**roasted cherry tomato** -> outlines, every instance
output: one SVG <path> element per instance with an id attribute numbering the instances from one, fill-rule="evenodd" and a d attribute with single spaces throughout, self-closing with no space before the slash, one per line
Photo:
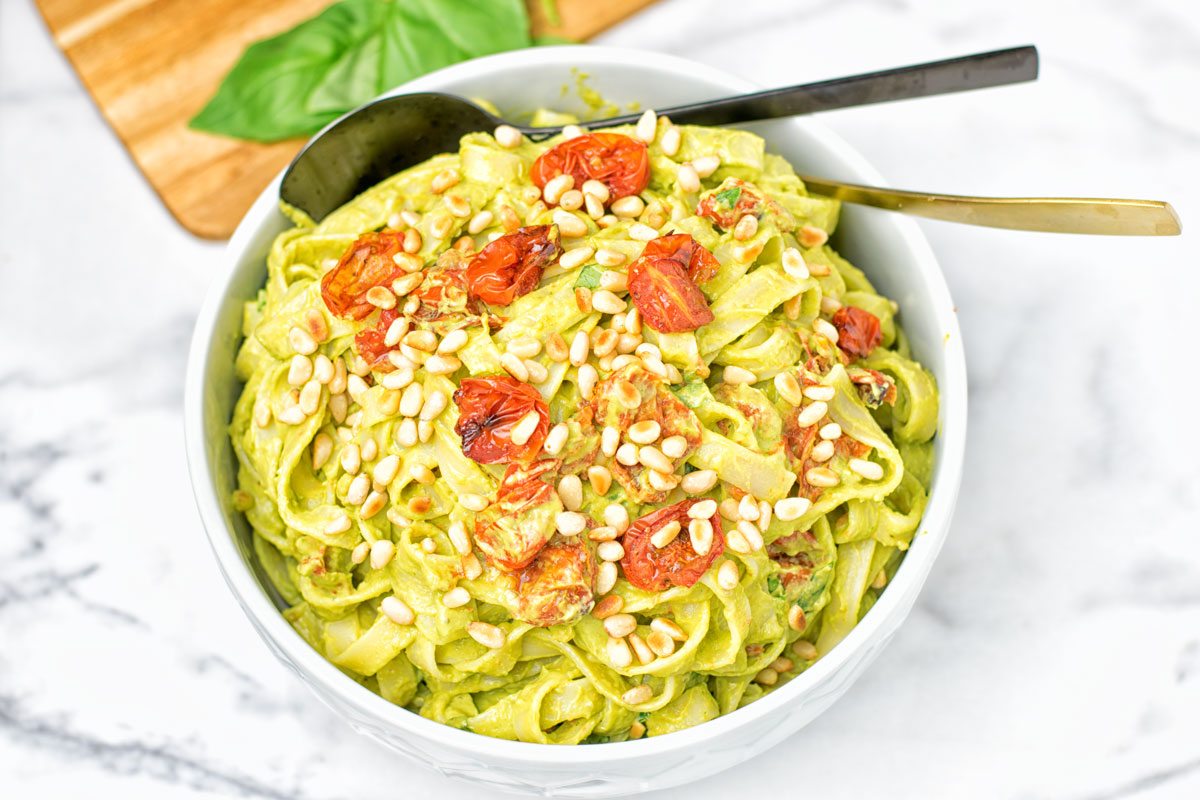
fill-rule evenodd
<path id="1" fill-rule="evenodd" d="M 596 561 L 589 548 L 577 537 L 567 539 L 561 537 L 543 547 L 532 561 L 518 573 L 517 607 L 516 618 L 533 625 L 541 627 L 573 622 L 590 610 L 593 604 L 593 586 L 596 570 Z"/>
<path id="2" fill-rule="evenodd" d="M 327 307 L 336 316 L 357 320 L 367 317 L 376 308 L 364 299 L 369 289 L 378 286 L 387 286 L 404 272 L 392 257 L 402 251 L 404 235 L 393 231 L 364 233 L 344 253 L 336 266 L 324 275 L 321 282 L 322 297 Z"/>
<path id="3" fill-rule="evenodd" d="M 633 586 L 646 591 L 662 591 L 671 586 L 692 587 L 724 550 L 725 542 L 719 514 L 714 514 L 710 520 L 713 528 L 713 541 L 709 552 L 702 556 L 693 549 L 687 531 L 688 509 L 701 499 L 686 500 L 660 509 L 640 518 L 630 526 L 623 538 L 625 553 L 621 563 L 625 577 Z M 651 541 L 652 535 L 665 525 L 673 521 L 678 522 L 683 529 L 665 548 L 657 548 Z"/>
<path id="4" fill-rule="evenodd" d="M 475 542 L 491 563 L 504 570 L 519 570 L 530 564 L 555 534 L 556 515 L 564 509 L 553 484 L 561 462 L 554 459 L 542 459 L 529 465 L 509 464 L 498 489 L 496 500 L 476 516 Z"/>
<path id="5" fill-rule="evenodd" d="M 390 351 L 396 349 L 385 344 L 386 333 L 391 325 L 400 315 L 394 308 L 380 311 L 379 318 L 375 325 L 364 329 L 357 333 L 354 340 L 358 353 L 368 364 L 373 369 L 379 371 L 389 371 L 394 368 L 386 356 Z"/>
<path id="6" fill-rule="evenodd" d="M 868 311 L 852 306 L 843 306 L 832 316 L 832 323 L 838 331 L 838 345 L 844 352 L 853 357 L 865 357 L 882 341 L 879 319 Z"/>
<path id="7" fill-rule="evenodd" d="M 592 133 L 582 135 L 561 143 L 542 154 L 531 167 L 531 179 L 540 189 L 560 173 L 573 176 L 577 189 L 589 178 L 603 183 L 609 188 L 611 200 L 640 193 L 648 184 L 650 171 L 647 147 L 642 142 L 621 134 L 611 133 Z"/>
<path id="8" fill-rule="evenodd" d="M 716 261 L 712 254 L 685 234 L 677 234 L 650 241 L 630 269 L 628 275 L 629 292 L 645 323 L 660 333 L 692 331 L 713 320 L 714 316 L 708 306 L 706 298 L 690 275 L 693 269 L 699 274 L 711 277 L 712 266 Z"/>
<path id="9" fill-rule="evenodd" d="M 492 305 L 506 306 L 516 298 L 530 292 L 538 285 L 544 268 L 554 262 L 561 253 L 557 227 L 544 225 L 521 228 L 510 234 L 502 236 L 483 247 L 465 269 L 469 295 Z"/>
<path id="10" fill-rule="evenodd" d="M 729 178 L 716 190 L 704 196 L 697 207 L 697 215 L 711 219 L 719 227 L 725 230 L 731 230 L 744 215 L 760 216 L 763 199 L 751 185 L 734 178 Z"/>
<path id="11" fill-rule="evenodd" d="M 672 258 L 685 267 L 690 278 L 698 285 L 707 282 L 721 267 L 714 255 L 688 234 L 670 234 L 658 238 L 647 243 L 642 253 L 643 257 L 647 256 Z"/>
<path id="12" fill-rule="evenodd" d="M 529 461 L 538 454 L 549 430 L 549 416 L 546 402 L 534 387 L 507 376 L 494 376 L 481 378 L 466 378 L 452 396 L 461 413 L 454 431 L 461 436 L 463 453 L 479 463 L 503 463 L 513 461 Z M 538 422 L 534 432 L 523 445 L 511 442 L 511 430 L 528 412 L 537 412 Z"/>

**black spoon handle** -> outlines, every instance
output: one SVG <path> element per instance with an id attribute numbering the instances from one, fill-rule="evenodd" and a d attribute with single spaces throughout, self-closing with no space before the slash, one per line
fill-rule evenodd
<path id="1" fill-rule="evenodd" d="M 1038 54 L 1035 46 L 1023 46 L 914 65 L 662 109 L 657 111 L 677 123 L 716 126 L 778 118 L 903 99 L 923 97 L 1030 81 L 1038 76 Z M 580 123 L 585 128 L 605 127 L 636 122 L 640 114 L 632 114 Z M 522 128 L 523 132 L 533 135 L 557 133 L 559 128 Z"/>

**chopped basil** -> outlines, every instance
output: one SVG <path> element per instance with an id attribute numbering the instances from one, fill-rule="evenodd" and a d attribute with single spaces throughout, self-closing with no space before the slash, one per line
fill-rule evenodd
<path id="1" fill-rule="evenodd" d="M 593 265 L 587 265 L 581 269 L 574 286 L 578 288 L 581 287 L 591 289 L 597 289 L 599 285 L 601 270 L 597 267 Z"/>
<path id="2" fill-rule="evenodd" d="M 733 208 L 737 203 L 740 197 L 742 191 L 740 187 L 735 187 L 720 191 L 715 194 L 716 203 L 725 208 Z"/>

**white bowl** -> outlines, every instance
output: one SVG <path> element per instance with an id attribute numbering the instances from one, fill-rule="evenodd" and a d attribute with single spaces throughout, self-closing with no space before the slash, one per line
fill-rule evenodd
<path id="1" fill-rule="evenodd" d="M 246 521 L 231 505 L 236 463 L 225 431 L 240 387 L 233 368 L 243 302 L 255 294 L 265 279 L 264 257 L 273 238 L 290 224 L 277 209 L 279 177 L 262 192 L 236 231 L 200 313 L 192 343 L 186 380 L 185 417 L 189 469 L 200 514 L 226 581 L 257 630 L 278 658 L 356 729 L 445 774 L 514 792 L 589 798 L 631 794 L 700 779 L 759 754 L 807 724 L 840 697 L 882 649 L 906 617 L 947 534 L 960 480 L 967 419 L 966 373 L 961 339 L 950 294 L 928 243 L 913 221 L 900 215 L 846 205 L 835 243 L 886 295 L 898 301 L 915 356 L 935 374 L 942 395 L 932 492 L 920 531 L 890 586 L 850 635 L 794 681 L 745 708 L 690 729 L 660 737 L 620 743 L 566 747 L 497 740 L 435 723 L 391 704 L 350 680 L 305 643 L 282 617 L 255 572 Z M 432 89 L 490 99 L 507 112 L 571 105 L 562 88 L 573 83 L 575 67 L 590 76 L 590 85 L 611 100 L 660 107 L 753 90 L 751 83 L 692 61 L 648 52 L 589 46 L 530 49 L 484 58 L 447 68 L 395 89 L 395 93 Z M 784 155 L 801 172 L 877 185 L 883 180 L 867 161 L 828 129 L 806 118 L 747 125 L 765 137 L 770 150 Z"/>

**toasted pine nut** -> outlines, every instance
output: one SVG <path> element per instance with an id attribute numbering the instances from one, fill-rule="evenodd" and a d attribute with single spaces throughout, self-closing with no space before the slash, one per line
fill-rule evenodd
<path id="1" fill-rule="evenodd" d="M 702 494 L 712 489 L 716 484 L 718 478 L 717 473 L 713 470 L 697 470 L 683 476 L 680 484 L 682 489 L 689 494 Z"/>
<path id="2" fill-rule="evenodd" d="M 380 604 L 380 611 L 391 620 L 397 624 L 406 625 L 411 625 L 415 621 L 416 617 L 412 609 L 403 601 L 393 595 L 383 598 Z"/>
<path id="3" fill-rule="evenodd" d="M 501 649 L 507 640 L 504 631 L 497 626 L 481 621 L 472 621 L 467 624 L 466 628 L 469 635 L 477 642 L 491 649 Z"/>

